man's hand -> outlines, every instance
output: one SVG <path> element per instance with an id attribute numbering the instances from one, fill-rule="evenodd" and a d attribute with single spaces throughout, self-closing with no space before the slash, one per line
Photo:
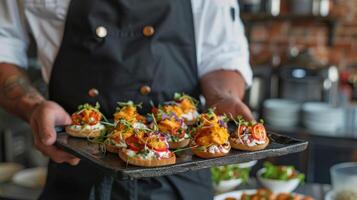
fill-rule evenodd
<path id="1" fill-rule="evenodd" d="M 241 115 L 247 120 L 251 121 L 255 121 L 255 120 L 250 110 L 241 100 L 244 96 L 245 90 L 245 83 L 243 78 L 239 72 L 233 71 L 220 70 L 209 73 L 201 78 L 201 82 L 202 90 L 207 102 L 207 105 L 211 107 L 215 107 L 218 114 L 226 114 L 230 116 L 236 117 L 237 115 Z"/>
<path id="2" fill-rule="evenodd" d="M 30 123 L 33 130 L 34 138 L 34 142 L 37 148 L 44 154 L 48 156 L 53 160 L 60 163 L 65 162 L 74 165 L 78 164 L 79 159 L 72 156 L 60 150 L 53 145 L 56 140 L 55 125 L 63 125 L 70 124 L 71 120 L 68 114 L 64 110 L 64 109 L 54 102 L 46 101 L 43 97 L 32 85 L 24 72 L 13 64 L 0 63 L 0 106 L 9 112 L 17 116 Z"/>
<path id="3" fill-rule="evenodd" d="M 81 161 L 77 158 L 59 149 L 52 145 L 55 143 L 56 139 L 55 125 L 66 125 L 71 123 L 71 119 L 67 112 L 60 106 L 54 102 L 48 101 L 44 101 L 36 107 L 30 116 L 29 121 L 33 131 L 34 139 L 34 143 L 37 149 L 57 163 L 61 163 L 66 162 L 72 165 L 76 165 Z"/>
<path id="4" fill-rule="evenodd" d="M 246 120 L 251 121 L 255 121 L 255 120 L 249 108 L 238 98 L 230 97 L 226 97 L 228 98 L 223 98 L 212 105 L 210 106 L 216 108 L 215 112 L 218 114 L 225 114 L 229 117 L 235 117 L 239 115 L 243 116 Z"/>

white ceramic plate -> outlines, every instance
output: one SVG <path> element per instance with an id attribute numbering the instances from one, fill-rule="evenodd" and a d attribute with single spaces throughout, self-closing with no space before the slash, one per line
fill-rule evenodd
<path id="1" fill-rule="evenodd" d="M 22 165 L 15 163 L 0 163 L 0 183 L 10 181 L 14 174 L 23 169 L 24 167 Z"/>
<path id="2" fill-rule="evenodd" d="M 12 180 L 15 184 L 26 187 L 35 188 L 39 188 L 44 186 L 47 174 L 47 169 L 42 167 L 37 167 L 39 168 L 32 168 L 23 170 L 15 174 Z"/>
<path id="3" fill-rule="evenodd" d="M 254 190 L 242 190 L 231 192 L 221 194 L 214 197 L 214 200 L 224 200 L 229 197 L 234 198 L 238 200 L 240 200 L 240 199 L 244 192 L 245 193 L 249 195 L 256 193 L 256 190 L 252 189 Z"/>
<path id="4" fill-rule="evenodd" d="M 241 168 L 251 168 L 256 165 L 258 161 L 257 160 L 253 160 L 253 161 L 236 164 Z"/>
<path id="5" fill-rule="evenodd" d="M 217 195 L 214 198 L 214 200 L 224 200 L 229 197 L 234 198 L 237 200 L 241 200 L 240 199 L 243 194 L 244 193 L 249 195 L 254 194 L 255 194 L 257 190 L 256 189 L 252 189 L 250 190 L 241 190 L 225 193 Z M 302 197 L 306 196 L 298 193 L 291 193 L 294 195 L 298 195 Z M 335 200 L 333 199 L 327 199 L 330 200 Z"/>
<path id="6" fill-rule="evenodd" d="M 335 200 L 336 196 L 336 193 L 332 190 L 328 192 L 325 196 L 325 200 Z"/>
<path id="7" fill-rule="evenodd" d="M 295 101 L 288 100 L 282 99 L 269 99 L 265 101 L 263 106 L 264 106 L 265 109 L 270 110 L 284 110 L 287 112 L 297 112 L 300 110 L 301 104 Z"/>
<path id="8" fill-rule="evenodd" d="M 220 181 L 219 184 L 213 184 L 213 189 L 214 187 L 215 192 L 220 193 L 231 191 L 237 187 L 242 183 L 242 179 L 234 179 L 230 180 Z"/>

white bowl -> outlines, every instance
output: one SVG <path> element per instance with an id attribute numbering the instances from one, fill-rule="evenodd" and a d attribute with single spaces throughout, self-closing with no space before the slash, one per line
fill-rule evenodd
<path id="1" fill-rule="evenodd" d="M 291 119 L 287 118 L 283 119 L 275 118 L 265 118 L 265 122 L 270 125 L 281 127 L 289 127 L 296 126 L 299 122 L 299 120 L 297 119 Z"/>
<path id="2" fill-rule="evenodd" d="M 295 101 L 282 99 L 269 99 L 264 102 L 264 108 L 268 111 L 276 111 L 293 112 L 299 112 L 300 110 L 301 104 Z"/>
<path id="3" fill-rule="evenodd" d="M 12 179 L 13 182 L 18 185 L 31 188 L 40 188 L 44 186 L 47 174 L 47 169 L 43 167 L 39 167 L 37 168 L 32 168 L 23 170 L 15 174 Z"/>
<path id="4" fill-rule="evenodd" d="M 234 189 L 239 186 L 242 182 L 242 179 L 233 179 L 231 180 L 227 180 L 221 181 L 217 184 L 213 184 L 213 187 L 216 192 L 221 193 L 229 191 Z"/>
<path id="5" fill-rule="evenodd" d="M 0 163 L 0 183 L 2 182 L 6 182 L 10 180 L 11 180 L 12 176 L 16 173 L 24 168 L 22 165 L 15 163 Z"/>
<path id="6" fill-rule="evenodd" d="M 340 114 L 343 110 L 344 109 L 334 107 L 327 103 L 315 102 L 308 102 L 303 104 L 302 109 L 303 112 L 306 113 L 317 116 L 332 116 L 336 114 Z"/>
<path id="7" fill-rule="evenodd" d="M 253 161 L 246 162 L 237 164 L 238 167 L 241 168 L 251 168 L 256 165 L 258 161 L 257 160 L 253 160 Z"/>
<path id="8" fill-rule="evenodd" d="M 262 177 L 263 172 L 264 174 L 265 169 L 263 168 L 257 172 L 257 177 L 259 181 L 265 188 L 269 189 L 274 193 L 290 193 L 295 190 L 298 186 L 300 182 L 299 178 L 298 180 L 297 178 L 285 181 L 281 180 L 267 179 Z"/>
<path id="9" fill-rule="evenodd" d="M 228 198 L 234 198 L 238 200 L 242 198 L 240 197 L 244 194 L 250 195 L 255 194 L 256 194 L 257 190 L 253 189 L 249 190 L 240 190 L 226 193 L 220 194 L 214 197 L 214 200 L 226 200 Z"/>

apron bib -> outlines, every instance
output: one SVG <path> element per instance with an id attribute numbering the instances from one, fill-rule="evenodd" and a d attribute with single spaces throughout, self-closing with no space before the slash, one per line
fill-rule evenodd
<path id="1" fill-rule="evenodd" d="M 49 85 L 50 99 L 60 104 L 70 113 L 75 112 L 79 104 L 90 103 L 100 102 L 101 110 L 107 117 L 111 117 L 116 108 L 116 102 L 132 100 L 137 103 L 143 102 L 143 112 L 148 112 L 150 107 L 150 100 L 156 104 L 172 99 L 174 92 L 184 92 L 197 98 L 199 94 L 199 83 L 197 71 L 195 40 L 192 11 L 190 0 L 72 0 L 69 7 L 62 44 L 54 64 Z M 82 160 L 79 165 L 74 167 L 67 164 L 58 164 L 50 162 L 48 168 L 48 178 L 41 199 L 89 199 L 92 187 L 96 185 L 92 192 L 91 198 L 110 199 L 213 199 L 209 170 L 204 170 L 154 178 L 148 178 L 124 181 L 114 180 Z M 98 95 L 94 97 L 89 96 L 88 92 L 95 90 Z"/>

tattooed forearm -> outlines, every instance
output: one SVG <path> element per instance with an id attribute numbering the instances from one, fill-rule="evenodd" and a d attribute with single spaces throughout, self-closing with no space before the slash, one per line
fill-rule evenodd
<path id="1" fill-rule="evenodd" d="M 31 84 L 29 80 L 23 72 L 14 66 L 7 64 L 0 64 L 0 105 L 10 112 L 15 114 L 24 119 L 27 120 L 28 116 L 36 106 L 43 101 L 43 98 L 38 92 Z"/>
<path id="2" fill-rule="evenodd" d="M 5 80 L 3 85 L 2 88 L 3 93 L 3 97 L 10 101 L 16 101 L 26 96 L 30 98 L 36 98 L 37 94 L 37 92 L 31 85 L 31 84 L 25 77 L 17 75 L 13 75 Z"/>

